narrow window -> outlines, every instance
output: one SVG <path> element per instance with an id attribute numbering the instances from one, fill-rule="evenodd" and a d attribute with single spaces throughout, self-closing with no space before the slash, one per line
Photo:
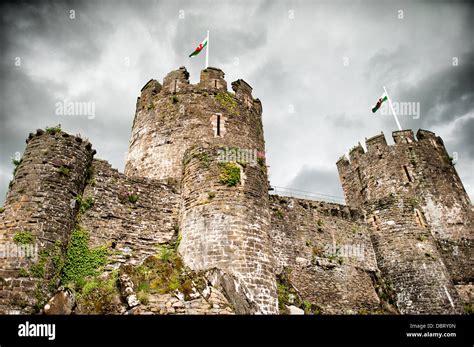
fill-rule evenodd
<path id="1" fill-rule="evenodd" d="M 177 89 L 177 81 L 175 78 L 174 83 L 174 93 L 176 93 Z"/>
<path id="2" fill-rule="evenodd" d="M 372 223 L 373 227 L 377 230 L 380 230 L 378 223 L 378 217 L 374 215 L 373 218 Z"/>
<path id="3" fill-rule="evenodd" d="M 361 175 L 360 170 L 358 167 L 356 170 L 358 177 L 359 180 L 362 185 L 362 179 Z"/>
<path id="4" fill-rule="evenodd" d="M 217 88 L 217 80 L 214 80 L 214 88 Z"/>
<path id="5" fill-rule="evenodd" d="M 220 117 L 222 116 L 218 115 L 217 116 L 217 136 L 220 136 L 220 127 L 221 121 Z"/>
<path id="6" fill-rule="evenodd" d="M 409 182 L 412 182 L 412 179 L 409 173 L 406 165 L 403 165 L 404 171 Z"/>

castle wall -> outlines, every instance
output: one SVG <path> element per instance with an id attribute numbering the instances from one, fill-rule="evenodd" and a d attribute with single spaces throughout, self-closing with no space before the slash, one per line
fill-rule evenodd
<path id="1" fill-rule="evenodd" d="M 263 130 L 261 116 L 262 109 L 260 101 L 251 97 L 251 87 L 242 80 L 237 81 L 232 84 L 235 94 L 227 92 L 227 85 L 222 71 L 214 68 L 208 68 L 202 71 L 200 81 L 197 85 L 189 84 L 189 75 L 184 67 L 165 76 L 162 87 L 157 81 L 151 81 L 145 86 L 137 103 L 136 114 L 131 136 L 125 170 L 126 175 L 181 181 L 182 159 L 185 151 L 193 145 L 207 143 L 231 146 L 251 150 L 264 151 Z"/>
<path id="2" fill-rule="evenodd" d="M 452 283 L 452 279 L 459 281 L 462 276 L 470 277 L 472 272 L 472 254 L 472 212 L 467 196 L 439 138 L 430 132 L 419 130 L 416 140 L 412 131 L 406 130 L 393 133 L 395 145 L 388 146 L 383 134 L 366 140 L 367 153 L 359 146 L 350 152 L 350 161 L 342 157 L 337 164 L 345 196 L 349 206 L 365 210 L 373 221 L 374 245 L 380 269 L 398 290 L 398 305 L 401 313 L 429 313 L 458 312 L 457 294 Z M 449 252 L 456 244 L 460 257 L 453 257 Z M 442 250 L 442 244 L 449 244 L 447 252 Z M 431 304 L 421 296 L 434 300 Z M 454 224 L 455 220 L 462 220 L 462 223 Z M 431 282 L 431 287 L 425 284 Z"/>
<path id="3" fill-rule="evenodd" d="M 302 298 L 321 308 L 322 314 L 341 314 L 379 311 L 383 309 L 377 290 L 382 297 L 381 287 L 377 280 L 377 266 L 368 228 L 361 214 L 342 205 L 270 195 L 272 246 L 278 275 L 288 271 L 291 284 L 298 290 Z"/>
<path id="4" fill-rule="evenodd" d="M 130 178 L 112 168 L 108 162 L 101 160 L 93 160 L 93 178 L 84 190 L 83 199 L 93 197 L 94 205 L 84 213 L 79 220 L 80 225 L 89 232 L 91 246 L 97 246 L 108 245 L 113 252 L 110 258 L 109 267 L 114 268 L 124 263 L 139 264 L 148 256 L 157 254 L 157 245 L 169 243 L 177 236 L 178 223 L 179 195 L 175 186 L 165 184 L 146 178 Z M 128 197 L 135 194 L 139 197 L 136 202 L 131 202 Z"/>
<path id="5" fill-rule="evenodd" d="M 240 182 L 234 186 L 228 186 L 219 181 L 224 169 L 218 162 L 218 146 L 205 147 L 197 147 L 187 151 L 183 162 L 182 203 L 180 218 L 180 230 L 182 237 L 179 249 L 185 263 L 193 270 L 202 270 L 216 268 L 235 276 L 238 282 L 235 287 L 242 288 L 240 294 L 247 296 L 246 300 L 256 304 L 258 313 L 278 313 L 275 277 L 269 234 L 268 188 L 266 177 L 266 167 L 260 165 L 242 164 L 233 164 L 240 167 Z"/>
<path id="6" fill-rule="evenodd" d="M 88 169 L 95 151 L 91 149 L 91 144 L 78 137 L 72 136 L 60 131 L 52 134 L 37 129 L 36 134 L 30 134 L 21 162 L 18 167 L 4 205 L 4 212 L 0 214 L 0 243 L 5 252 L 17 248 L 13 241 L 20 232 L 31 236 L 27 246 L 32 246 L 34 250 L 33 257 L 0 257 L 0 266 L 1 288 L 0 293 L 0 313 L 25 313 L 32 312 L 36 303 L 37 295 L 35 291 L 39 282 L 54 281 L 54 267 L 49 257 L 43 267 L 44 273 L 40 271 L 35 275 L 26 276 L 19 271 L 28 271 L 29 267 L 38 262 L 45 252 L 62 251 L 74 226 L 77 209 L 74 203 L 76 196 L 82 194 Z"/>

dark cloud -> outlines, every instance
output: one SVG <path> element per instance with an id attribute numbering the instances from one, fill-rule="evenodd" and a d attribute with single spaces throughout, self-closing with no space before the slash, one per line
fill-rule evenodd
<path id="1" fill-rule="evenodd" d="M 336 160 L 358 142 L 383 131 L 388 139 L 395 126 L 391 116 L 370 113 L 370 106 L 382 92 L 382 85 L 387 85 L 393 100 L 421 102 L 421 118 L 400 117 L 403 128 L 425 128 L 434 131 L 445 140 L 448 151 L 460 153 L 456 167 L 470 195 L 474 194 L 473 162 L 473 121 L 474 91 L 470 80 L 474 71 L 473 6 L 463 2 L 447 3 L 442 2 L 306 1 L 138 1 L 114 1 L 25 2 L 0 4 L 0 92 L 2 100 L 0 108 L 0 201 L 5 194 L 12 170 L 11 157 L 25 149 L 25 139 L 34 129 L 60 123 L 66 131 L 88 137 L 98 152 L 96 156 L 107 160 L 122 171 L 138 94 L 142 86 L 151 78 L 161 80 L 170 71 L 182 65 L 187 67 L 193 83 L 197 81 L 204 62 L 203 54 L 189 60 L 188 55 L 204 37 L 207 29 L 211 29 L 210 64 L 223 69 L 229 83 L 243 77 L 253 88 L 253 96 L 262 99 L 264 113 L 263 118 L 271 182 L 275 185 L 337 196 L 342 195 L 335 164 Z M 54 115 L 55 103 L 67 99 L 95 103 L 97 113 L 94 119 Z M 14 66 L 14 57 L 22 57 L 22 66 Z M 459 66 L 452 67 L 452 57 L 459 57 Z M 76 20 L 69 19 L 69 10 L 75 10 Z M 398 19 L 399 10 L 403 10 L 404 18 Z M 343 65 L 343 58 L 349 58 L 349 65 Z"/>

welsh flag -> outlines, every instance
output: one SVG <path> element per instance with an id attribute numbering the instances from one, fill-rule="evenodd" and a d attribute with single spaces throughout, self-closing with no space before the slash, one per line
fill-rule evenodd
<path id="1" fill-rule="evenodd" d="M 208 42 L 208 37 L 206 37 L 196 48 L 189 56 L 190 57 L 196 56 L 197 55 L 207 46 Z"/>
<path id="2" fill-rule="evenodd" d="M 377 103 L 373 106 L 372 107 L 372 112 L 374 113 L 381 107 L 382 103 L 388 100 L 388 96 L 386 92 L 385 91 L 379 99 L 378 99 Z"/>

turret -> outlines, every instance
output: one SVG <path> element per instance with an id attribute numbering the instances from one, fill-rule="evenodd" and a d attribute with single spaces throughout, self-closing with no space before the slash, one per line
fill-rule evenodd
<path id="1" fill-rule="evenodd" d="M 189 84 L 189 72 L 184 67 L 169 73 L 165 78 L 161 89 L 157 81 L 147 83 L 138 102 L 124 173 L 129 176 L 138 176 L 158 179 L 179 181 L 181 177 L 183 155 L 187 148 L 206 143 L 237 147 L 248 150 L 264 151 L 263 129 L 261 116 L 262 108 L 259 100 L 254 100 L 251 94 L 252 89 L 243 79 L 232 83 L 235 94 L 227 91 L 227 83 L 224 79 L 224 72 L 216 68 L 209 67 L 201 72 L 200 81 L 197 85 Z"/>
<path id="2" fill-rule="evenodd" d="M 388 146 L 383 133 L 366 140 L 367 153 L 360 144 L 350 151 L 350 161 L 343 157 L 337 164 L 346 200 L 350 207 L 363 209 L 373 227 L 373 238 L 379 266 L 394 286 L 397 292 L 398 307 L 402 313 L 454 313 L 460 310 L 456 291 L 452 283 L 464 283 L 472 281 L 474 264 L 472 258 L 473 220 L 472 207 L 468 197 L 443 145 L 443 141 L 432 132 L 419 129 L 416 138 L 411 130 L 396 131 L 392 135 L 395 142 L 394 146 Z M 433 302 L 424 302 L 421 297 L 430 297 Z M 431 288 L 423 283 L 432 283 Z"/>
<path id="3" fill-rule="evenodd" d="M 3 211 L 0 215 L 0 243 L 7 256 L 0 257 L 0 280 L 1 286 L 0 313 L 33 313 L 38 307 L 42 307 L 47 299 L 51 289 L 48 283 L 54 287 L 59 278 L 58 265 L 75 224 L 75 218 L 78 211 L 76 197 L 82 194 L 90 165 L 95 151 L 91 148 L 91 144 L 79 137 L 69 135 L 56 128 L 46 130 L 37 130 L 36 134 L 30 134 L 25 151 L 12 180 Z"/>

